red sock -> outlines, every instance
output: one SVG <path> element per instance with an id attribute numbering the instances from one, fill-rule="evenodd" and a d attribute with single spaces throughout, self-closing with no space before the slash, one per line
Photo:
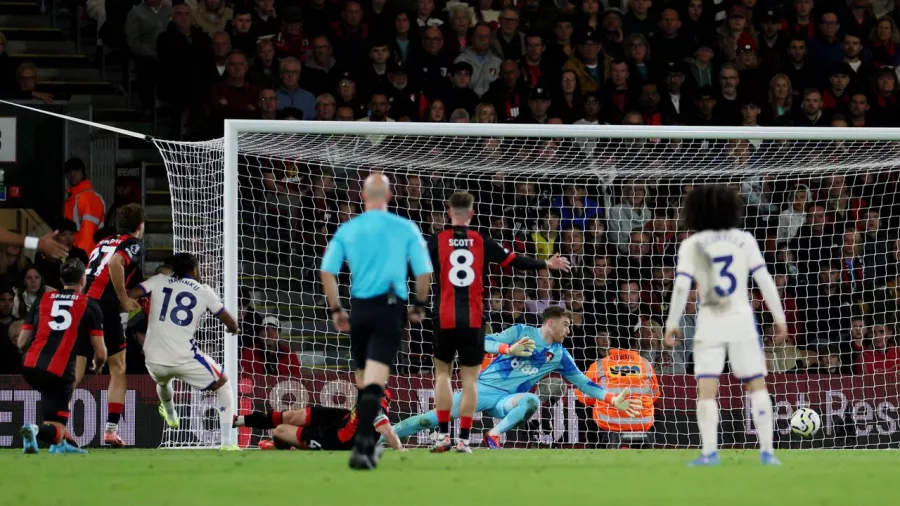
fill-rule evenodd
<path id="1" fill-rule="evenodd" d="M 470 436 L 470 432 L 472 425 L 473 421 L 472 417 L 464 416 L 460 416 L 460 428 L 459 439 L 464 441 L 468 440 Z"/>
<path id="2" fill-rule="evenodd" d="M 439 428 L 439 432 L 442 434 L 449 434 L 450 410 L 438 410 L 436 411 Z"/>
<path id="3" fill-rule="evenodd" d="M 111 402 L 108 405 L 108 414 L 107 423 L 114 424 L 118 424 L 120 420 L 121 415 L 124 409 L 124 404 Z"/>
<path id="4" fill-rule="evenodd" d="M 276 427 L 282 424 L 283 420 L 282 411 L 273 411 L 271 414 L 273 426 Z"/>

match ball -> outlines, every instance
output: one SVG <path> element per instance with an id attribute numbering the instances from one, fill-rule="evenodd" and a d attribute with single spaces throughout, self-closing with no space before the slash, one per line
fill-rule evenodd
<path id="1" fill-rule="evenodd" d="M 807 408 L 800 408 L 792 415 L 790 423 L 792 432 L 803 437 L 810 437 L 817 433 L 821 427 L 821 420 L 819 415 L 814 410 Z"/>

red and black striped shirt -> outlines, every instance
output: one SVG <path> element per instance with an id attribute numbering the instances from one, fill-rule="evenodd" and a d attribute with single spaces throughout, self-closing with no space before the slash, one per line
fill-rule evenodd
<path id="1" fill-rule="evenodd" d="M 434 312 L 437 316 L 439 328 L 448 329 L 481 328 L 483 324 L 484 296 L 487 270 L 486 265 L 490 262 L 497 263 L 504 267 L 509 265 L 521 269 L 539 269 L 545 267 L 545 262 L 517 255 L 481 233 L 464 226 L 452 226 L 432 236 L 427 240 L 432 263 L 438 276 Z"/>
<path id="2" fill-rule="evenodd" d="M 46 293 L 33 305 L 28 319 L 21 330 L 34 332 L 34 338 L 24 358 L 23 367 L 42 370 L 68 381 L 75 381 L 74 366 L 77 346 L 89 346 L 91 336 L 103 336 L 102 313 L 97 303 L 81 293 L 70 290 Z"/>
<path id="3" fill-rule="evenodd" d="M 91 299 L 117 302 L 118 298 L 112 285 L 109 272 L 109 262 L 117 253 L 125 258 L 125 282 L 127 287 L 130 280 L 138 269 L 140 260 L 145 252 L 143 244 L 140 240 L 128 234 L 109 237 L 99 242 L 89 257 L 86 273 L 87 277 L 87 283 L 85 287 L 85 292 Z"/>

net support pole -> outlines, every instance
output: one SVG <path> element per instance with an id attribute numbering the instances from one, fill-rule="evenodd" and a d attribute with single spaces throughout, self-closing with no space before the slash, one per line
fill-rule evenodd
<path id="1" fill-rule="evenodd" d="M 238 301 L 238 215 L 238 127 L 231 121 L 225 120 L 224 155 L 223 236 L 223 286 L 225 307 L 237 318 L 239 314 Z M 224 336 L 224 366 L 234 400 L 234 405 L 238 407 L 238 341 L 236 336 L 225 331 Z M 232 429 L 229 433 L 222 433 L 222 446 L 233 446 L 237 443 L 236 430 Z"/>

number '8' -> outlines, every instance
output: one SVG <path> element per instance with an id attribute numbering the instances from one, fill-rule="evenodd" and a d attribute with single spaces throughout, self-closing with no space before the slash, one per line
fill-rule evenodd
<path id="1" fill-rule="evenodd" d="M 169 312 L 169 306 L 172 294 L 172 289 L 167 287 L 162 290 L 164 294 L 164 298 L 159 317 L 160 321 L 166 321 L 167 314 L 172 323 L 179 326 L 187 326 L 191 324 L 193 319 L 193 310 L 197 304 L 197 300 L 195 296 L 188 292 L 181 292 L 175 296 L 175 304 Z"/>

